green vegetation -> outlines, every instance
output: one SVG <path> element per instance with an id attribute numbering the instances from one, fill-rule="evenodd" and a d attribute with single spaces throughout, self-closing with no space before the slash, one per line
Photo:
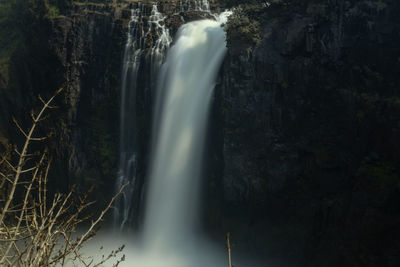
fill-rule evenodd
<path id="1" fill-rule="evenodd" d="M 234 13 L 229 19 L 227 24 L 228 40 L 228 45 L 233 41 L 238 41 L 246 43 L 253 46 L 259 43 L 261 39 L 260 35 L 261 35 L 262 24 L 266 21 L 267 17 L 267 11 L 269 7 L 271 1 L 255 0 L 238 1 L 234 0 L 227 0 L 226 3 L 227 6 L 235 6 Z"/>
<path id="2" fill-rule="evenodd" d="M 367 179 L 371 184 L 373 189 L 380 191 L 384 190 L 387 188 L 396 188 L 400 189 L 400 178 L 395 168 L 392 163 L 388 162 L 376 162 L 369 157 L 367 157 L 364 161 L 360 167 L 358 171 L 358 175 L 364 179 Z"/>
<path id="3" fill-rule="evenodd" d="M 260 39 L 260 32 L 261 32 L 259 19 L 256 19 L 254 14 L 250 11 L 258 10 L 257 11 L 261 10 L 255 6 L 247 6 L 243 8 L 241 7 L 236 9 L 233 14 L 229 19 L 227 25 L 228 40 L 228 44 L 233 40 L 237 40 L 253 45 L 259 43 Z"/>
<path id="4" fill-rule="evenodd" d="M 50 18 L 54 18 L 58 16 L 60 14 L 60 10 L 55 6 L 50 6 L 48 12 L 48 14 Z"/>

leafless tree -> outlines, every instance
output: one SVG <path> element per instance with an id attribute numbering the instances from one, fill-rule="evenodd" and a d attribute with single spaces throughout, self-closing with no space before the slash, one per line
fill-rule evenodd
<path id="1" fill-rule="evenodd" d="M 123 186 L 117 195 L 113 197 L 103 211 L 96 217 L 86 215 L 87 208 L 93 204 L 89 199 L 89 192 L 81 195 L 73 188 L 67 194 L 57 193 L 50 196 L 47 191 L 48 176 L 52 161 L 47 149 L 37 152 L 32 152 L 32 142 L 43 142 L 51 136 L 35 136 L 38 124 L 47 118 L 47 110 L 57 108 L 51 105 L 55 97 L 60 94 L 63 89 L 59 89 L 47 102 L 39 96 L 42 106 L 39 112 L 31 112 L 32 125 L 27 131 L 13 118 L 14 123 L 24 138 L 24 143 L 22 147 L 10 146 L 0 156 L 0 266 L 18 266 L 29 267 L 79 265 L 84 266 L 102 266 L 106 261 L 115 260 L 114 266 L 118 266 L 120 262 L 124 260 L 124 255 L 120 256 L 124 246 L 120 247 L 101 258 L 100 262 L 95 262 L 93 258 L 82 255 L 81 250 L 85 243 L 95 236 L 97 230 L 106 213 L 111 209 L 114 201 L 127 185 Z M 89 225 L 84 233 L 74 237 L 78 226 L 90 221 Z"/>

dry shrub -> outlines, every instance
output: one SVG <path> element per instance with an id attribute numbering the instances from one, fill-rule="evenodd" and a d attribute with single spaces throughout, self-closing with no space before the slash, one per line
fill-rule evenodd
<path id="1" fill-rule="evenodd" d="M 115 261 L 114 266 L 118 266 L 120 262 L 124 260 L 124 255 L 120 256 L 123 246 L 102 257 L 100 262 L 96 262 L 90 257 L 86 257 L 80 252 L 85 243 L 94 237 L 104 216 L 111 208 L 114 201 L 126 185 L 122 187 L 119 193 L 112 198 L 105 209 L 95 218 L 83 214 L 92 203 L 88 198 L 89 194 L 81 195 L 75 192 L 74 188 L 67 194 L 57 193 L 50 197 L 47 191 L 48 176 L 51 163 L 51 157 L 46 149 L 39 152 L 32 152 L 32 142 L 44 142 L 50 136 L 35 137 L 35 131 L 39 123 L 47 118 L 47 110 L 57 108 L 51 105 L 56 96 L 61 93 L 62 89 L 60 89 L 46 102 L 39 96 L 42 106 L 39 112 L 31 112 L 32 125 L 28 130 L 24 130 L 14 118 L 14 122 L 19 131 L 23 136 L 25 141 L 22 147 L 16 147 L 8 146 L 5 152 L 0 155 L 0 266 L 22 266 L 26 267 L 80 265 L 85 266 L 99 266 L 111 260 Z M 90 221 L 87 231 L 77 237 L 74 235 L 78 226 Z"/>

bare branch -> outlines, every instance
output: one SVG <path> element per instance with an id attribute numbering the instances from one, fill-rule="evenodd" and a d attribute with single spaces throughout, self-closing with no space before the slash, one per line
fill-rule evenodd
<path id="1" fill-rule="evenodd" d="M 12 119 L 14 123 L 22 134 L 26 137 L 24 138 L 27 138 L 27 134 L 25 132 L 14 117 Z"/>
<path id="2" fill-rule="evenodd" d="M 56 92 L 52 98 L 46 101 L 39 95 L 42 107 L 38 113 L 31 112 L 33 123 L 26 133 L 17 121 L 13 119 L 16 126 L 25 137 L 25 141 L 21 150 L 10 146 L 6 154 L 0 156 L 0 186 L 5 185 L 5 200 L 0 200 L 3 207 L 0 216 L 0 265 L 25 267 L 56 266 L 65 266 L 66 262 L 70 260 L 74 263 L 85 266 L 98 267 L 115 256 L 122 251 L 123 246 L 111 252 L 107 257 L 103 257 L 99 263 L 95 263 L 93 257 L 83 257 L 80 251 L 84 243 L 94 237 L 102 220 L 117 198 L 128 184 L 124 185 L 117 194 L 110 201 L 108 205 L 90 225 L 87 231 L 72 241 L 72 237 L 80 223 L 89 221 L 92 215 L 83 214 L 95 202 L 87 200 L 90 192 L 82 195 L 75 194 L 74 186 L 68 194 L 55 194 L 48 204 L 47 185 L 49 172 L 52 160 L 47 158 L 47 150 L 40 153 L 29 153 L 30 143 L 34 141 L 42 141 L 50 137 L 52 133 L 45 137 L 34 137 L 34 133 L 38 123 L 50 116 L 44 114 L 47 109 L 57 107 L 50 105 L 56 95 L 61 92 L 62 88 Z M 122 256 L 113 266 L 117 266 L 126 256 Z M 14 165 L 14 158 L 17 162 Z"/>
<path id="3" fill-rule="evenodd" d="M 21 153 L 17 167 L 16 172 L 15 178 L 9 195 L 2 212 L 0 216 L 0 223 L 3 222 L 6 210 L 8 209 L 14 196 L 15 190 L 21 174 L 21 172 L 26 154 L 28 153 L 28 149 L 31 138 L 36 128 L 38 121 L 54 99 L 63 89 L 63 88 L 58 89 L 55 94 L 46 102 L 43 101 L 43 106 L 41 110 L 38 115 L 34 118 L 34 121 L 31 128 L 30 128 L 29 132 L 26 136 L 26 140 Z M 1 259 L 0 261 L 0 265 L 2 263 Z M 15 170 L 14 166 L 12 168 Z"/>

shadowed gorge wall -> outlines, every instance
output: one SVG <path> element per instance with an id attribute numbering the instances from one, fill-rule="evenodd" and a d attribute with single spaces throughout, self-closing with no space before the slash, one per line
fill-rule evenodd
<path id="1" fill-rule="evenodd" d="M 399 260 L 397 256 L 399 232 L 395 226 L 399 221 L 399 161 L 396 155 L 400 144 L 399 133 L 399 108 L 397 104 L 399 95 L 399 20 L 396 15 L 400 7 L 396 1 L 282 1 L 267 8 L 245 7 L 228 22 L 228 54 L 222 74 L 222 83 L 217 90 L 219 102 L 214 114 L 219 116 L 221 150 L 215 156 L 220 159 L 216 166 L 223 166 L 223 170 L 215 174 L 216 194 L 222 196 L 222 217 L 231 219 L 221 223 L 221 230 L 230 226 L 247 238 L 252 239 L 244 229 L 251 229 L 256 237 L 264 234 L 266 242 L 258 244 L 259 251 L 267 251 L 268 257 L 286 259 L 294 265 L 317 266 L 395 266 Z"/>

